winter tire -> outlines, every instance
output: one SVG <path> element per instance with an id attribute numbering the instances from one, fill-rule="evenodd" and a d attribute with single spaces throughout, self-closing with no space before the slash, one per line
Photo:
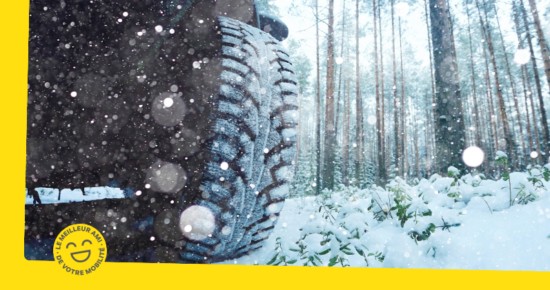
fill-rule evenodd
<path id="1" fill-rule="evenodd" d="M 211 150 L 200 190 L 204 193 L 196 205 L 212 210 L 217 223 L 212 236 L 200 241 L 189 241 L 185 244 L 182 256 L 184 260 L 199 261 L 205 259 L 219 260 L 237 257 L 260 247 L 273 228 L 289 189 L 289 183 L 292 177 L 292 165 L 295 153 L 296 121 L 297 112 L 296 93 L 296 85 L 291 63 L 287 54 L 271 36 L 246 24 L 227 18 L 221 17 L 220 26 L 222 47 L 221 62 L 220 89 L 213 115 L 214 122 L 211 130 L 215 134 L 207 146 Z"/>
<path id="2" fill-rule="evenodd" d="M 272 36 L 249 25 L 230 18 L 220 17 L 209 31 L 200 26 L 201 37 L 184 42 L 166 41 L 168 34 L 146 34 L 136 41 L 134 30 L 117 36 L 121 43 L 131 43 L 131 50 L 108 54 L 97 50 L 89 69 L 71 72 L 67 86 L 45 94 L 37 91 L 45 85 L 30 80 L 27 164 L 27 185 L 29 192 L 40 186 L 80 188 L 116 182 L 134 190 L 131 198 L 63 204 L 26 205 L 26 245 L 31 251 L 26 251 L 27 258 L 37 258 L 51 249 L 52 235 L 65 226 L 76 223 L 86 223 L 102 230 L 109 247 L 109 259 L 118 261 L 215 262 L 239 257 L 261 247 L 274 227 L 288 192 L 293 173 L 293 162 L 295 154 L 297 107 L 297 89 L 290 57 Z M 52 61 L 29 70 L 41 75 L 42 81 L 57 77 L 52 73 L 73 66 L 71 55 L 67 55 L 67 63 Z M 63 90 L 75 92 L 72 100 L 59 95 Z M 41 119 L 49 118 L 49 122 L 40 123 L 31 118 L 40 113 Z M 37 45 L 34 52 L 39 55 L 50 54 Z M 109 93 L 109 99 L 83 99 Z M 151 44 L 156 44 L 157 54 L 151 54 Z M 60 100 L 52 105 L 51 98 Z"/>

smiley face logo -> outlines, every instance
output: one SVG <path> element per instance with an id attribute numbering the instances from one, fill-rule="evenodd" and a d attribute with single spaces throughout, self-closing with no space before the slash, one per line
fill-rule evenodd
<path id="1" fill-rule="evenodd" d="M 76 224 L 67 227 L 60 232 L 55 241 L 53 251 L 56 262 L 68 273 L 76 275 L 85 275 L 93 273 L 106 259 L 107 251 L 106 243 L 104 238 L 100 231 L 89 225 L 83 224 Z"/>
<path id="2" fill-rule="evenodd" d="M 79 263 L 85 262 L 89 259 L 91 254 L 91 250 L 90 249 L 87 249 L 83 250 L 71 252 L 70 251 L 70 255 L 73 260 Z M 88 245 L 92 245 L 92 241 L 88 239 L 84 239 L 81 244 L 82 248 L 84 248 Z M 73 248 L 76 250 L 78 247 L 74 242 L 70 242 L 66 244 L 66 249 Z"/>

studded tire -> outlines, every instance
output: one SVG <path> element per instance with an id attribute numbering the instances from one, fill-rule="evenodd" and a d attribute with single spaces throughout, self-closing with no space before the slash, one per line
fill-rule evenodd
<path id="1" fill-rule="evenodd" d="M 192 228 L 188 228 L 189 234 L 185 233 L 186 239 L 181 250 L 181 258 L 185 261 L 199 262 L 224 260 L 241 256 L 260 247 L 273 229 L 289 190 L 289 184 L 292 178 L 296 139 L 297 89 L 292 66 L 288 55 L 275 39 L 268 34 L 241 22 L 229 18 L 219 17 L 221 40 L 221 69 L 218 98 L 212 114 L 211 138 L 206 145 L 210 152 L 200 187 L 201 196 L 193 205 L 208 209 L 214 217 L 215 225 L 212 233 L 206 237 L 194 238 Z M 185 229 L 185 225 L 180 224 L 180 228 Z"/>
<path id="2" fill-rule="evenodd" d="M 90 8 L 76 6 L 58 11 L 56 15 L 70 21 L 76 12 L 81 25 L 52 37 L 44 37 L 52 15 L 35 13 L 31 21 L 30 62 L 29 75 L 40 75 L 41 79 L 29 78 L 27 165 L 27 187 L 30 192 L 39 187 L 82 189 L 106 185 L 113 180 L 136 193 L 125 199 L 109 199 L 71 203 L 26 205 L 25 256 L 30 259 L 51 259 L 52 237 L 69 224 L 85 223 L 101 229 L 108 245 L 110 261 L 179 262 L 206 263 L 236 258 L 260 247 L 274 227 L 289 189 L 296 143 L 297 88 L 289 56 L 275 39 L 268 34 L 244 23 L 225 17 L 205 23 L 191 20 L 178 24 L 159 22 L 163 27 L 175 27 L 176 33 L 145 33 L 133 23 L 146 23 L 146 14 L 130 11 L 127 21 L 108 31 L 93 25 L 94 21 L 108 17 L 103 11 L 102 2 L 92 2 Z M 80 43 L 105 43 L 97 46 L 83 45 L 74 51 L 65 49 L 50 40 L 58 38 L 67 43 L 75 39 Z M 57 85 L 55 90 L 44 87 L 45 81 Z M 67 98 L 67 93 L 78 92 L 77 98 Z M 133 7 L 120 7 L 119 15 Z"/>

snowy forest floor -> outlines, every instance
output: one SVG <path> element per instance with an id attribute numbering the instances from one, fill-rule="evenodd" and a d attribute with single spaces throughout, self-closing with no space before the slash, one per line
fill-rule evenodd
<path id="1" fill-rule="evenodd" d="M 417 180 L 410 185 L 398 178 L 390 182 L 385 189 L 374 187 L 367 189 L 343 188 L 317 196 L 294 197 L 287 200 L 276 227 L 264 246 L 250 255 L 223 263 L 248 264 L 339 266 L 403 268 L 462 269 L 550 270 L 550 165 L 529 168 L 526 172 L 512 172 L 509 178 L 494 180 L 486 179 L 481 175 L 456 176 L 456 172 L 451 171 L 449 178 L 435 175 L 428 179 Z"/>
<path id="2" fill-rule="evenodd" d="M 275 229 L 262 248 L 247 256 L 223 262 L 230 264 L 339 266 L 393 268 L 534 270 L 550 271 L 550 165 L 529 167 L 525 172 L 514 172 L 498 180 L 487 179 L 482 175 L 457 176 L 457 171 L 450 170 L 447 177 L 435 175 L 428 179 L 414 180 L 408 183 L 399 178 L 393 180 L 384 188 L 373 186 L 369 188 L 341 187 L 334 191 L 325 191 L 319 196 L 297 196 L 286 200 Z M 86 188 L 87 193 L 84 197 L 80 190 L 54 190 L 38 189 L 43 203 L 75 202 L 107 198 L 124 198 L 125 194 L 121 189 L 105 188 Z M 27 196 L 25 204 L 32 204 L 32 197 Z"/>

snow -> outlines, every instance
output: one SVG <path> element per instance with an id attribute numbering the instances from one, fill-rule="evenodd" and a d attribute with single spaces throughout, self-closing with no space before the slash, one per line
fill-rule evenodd
<path id="1" fill-rule="evenodd" d="M 503 159 L 507 159 L 508 157 L 506 153 L 502 151 L 497 151 L 495 154 L 495 160 Z"/>
<path id="2" fill-rule="evenodd" d="M 460 172 L 460 170 L 453 166 L 450 166 L 448 169 L 448 175 L 453 177 L 455 176 L 459 176 Z"/>
<path id="3" fill-rule="evenodd" d="M 367 121 L 368 124 L 371 125 L 375 125 L 377 120 L 377 118 L 375 116 L 371 115 L 372 116 L 368 116 Z"/>
<path id="4" fill-rule="evenodd" d="M 407 17 L 409 13 L 410 7 L 408 6 L 410 5 L 405 2 L 400 2 L 395 4 L 395 12 L 398 17 Z"/>
<path id="5" fill-rule="evenodd" d="M 163 104 L 165 108 L 167 108 L 171 107 L 174 103 L 173 99 L 169 97 L 167 99 L 166 97 L 163 101 Z"/>
<path id="6" fill-rule="evenodd" d="M 185 103 L 179 94 L 166 92 L 162 93 L 155 98 L 152 103 L 151 113 L 155 121 L 159 124 L 163 126 L 172 127 L 178 124 L 185 118 L 187 110 Z"/>
<path id="7" fill-rule="evenodd" d="M 228 170 L 229 168 L 229 164 L 227 162 L 223 162 L 220 164 L 220 168 L 223 170 Z"/>
<path id="8" fill-rule="evenodd" d="M 210 236 L 213 232 L 215 227 L 215 219 L 213 214 L 211 210 L 203 206 L 193 205 L 185 210 L 181 213 L 180 218 L 179 225 L 183 235 L 190 239 L 195 240 L 201 240 L 205 239 Z"/>
<path id="9" fill-rule="evenodd" d="M 514 62 L 518 65 L 523 65 L 528 63 L 531 59 L 531 55 L 528 49 L 517 49 L 515 53 L 514 54 Z"/>
<path id="10" fill-rule="evenodd" d="M 185 185 L 187 179 L 186 174 L 182 167 L 177 164 L 167 162 L 157 161 L 151 167 L 147 172 L 146 180 L 149 181 L 152 189 L 158 192 L 169 193 L 176 193 L 180 191 Z"/>
<path id="11" fill-rule="evenodd" d="M 483 163 L 485 156 L 485 155 L 484 151 L 480 148 L 476 146 L 471 146 L 464 150 L 463 153 L 462 157 L 465 164 L 470 167 L 474 167 L 474 168 L 479 166 Z"/>
<path id="12" fill-rule="evenodd" d="M 61 191 L 58 189 L 38 187 L 36 188 L 42 204 L 64 203 L 88 201 L 103 199 L 116 199 L 125 198 L 124 192 L 122 189 L 109 187 L 88 187 L 84 188 L 85 194 L 83 194 L 81 189 L 62 189 Z M 25 204 L 33 204 L 33 197 L 27 194 L 25 200 Z"/>
<path id="13" fill-rule="evenodd" d="M 373 187 L 367 189 L 345 188 L 332 192 L 325 191 L 321 196 L 296 197 L 287 199 L 279 217 L 279 222 L 263 247 L 249 255 L 222 263 L 288 265 L 354 266 L 359 267 L 497 270 L 527 270 L 550 271 L 550 183 L 542 177 L 547 167 L 535 166 L 524 172 L 512 172 L 510 176 L 515 203 L 510 207 L 508 181 L 483 179 L 483 176 L 467 174 L 463 176 L 447 177 L 435 175 L 428 179 L 423 179 L 413 186 L 400 179 L 393 180 L 385 188 Z M 519 202 L 524 195 L 531 195 L 535 198 Z M 399 212 L 401 206 L 405 211 Z"/>

